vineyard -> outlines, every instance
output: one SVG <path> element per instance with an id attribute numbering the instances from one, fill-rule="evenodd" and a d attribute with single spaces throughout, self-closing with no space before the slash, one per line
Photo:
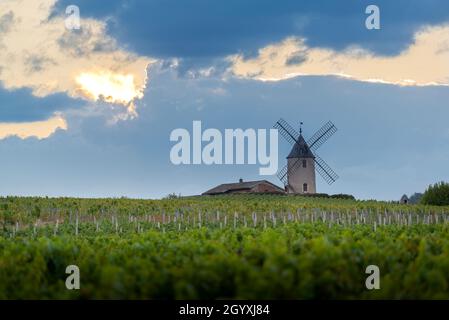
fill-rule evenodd
<path id="1" fill-rule="evenodd" d="M 238 196 L 196 197 L 156 200 L 48 198 L 0 198 L 0 298 L 113 299 L 216 299 L 220 298 L 265 299 L 352 299 L 449 298 L 449 207 L 413 206 L 380 202 L 281 196 L 242 195 Z M 68 265 L 78 265 L 81 275 L 80 290 L 68 290 L 65 285 L 66 275 L 65 270 Z M 368 290 L 365 285 L 367 265 L 377 265 L 380 270 L 380 290 Z"/>

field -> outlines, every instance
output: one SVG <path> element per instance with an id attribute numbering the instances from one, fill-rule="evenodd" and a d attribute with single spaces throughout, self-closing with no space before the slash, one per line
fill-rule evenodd
<path id="1" fill-rule="evenodd" d="M 48 198 L 0 198 L 0 299 L 54 298 L 59 299 L 125 298 L 130 299 L 208 299 L 213 298 L 346 299 L 355 298 L 360 299 L 449 298 L 449 207 L 411 206 L 378 202 L 282 196 L 238 196 L 202 197 L 156 200 Z M 380 270 L 380 290 L 368 290 L 365 285 L 367 265 L 377 265 Z M 80 290 L 68 290 L 64 284 L 68 276 L 65 272 L 68 265 L 77 265 L 80 271 Z"/>

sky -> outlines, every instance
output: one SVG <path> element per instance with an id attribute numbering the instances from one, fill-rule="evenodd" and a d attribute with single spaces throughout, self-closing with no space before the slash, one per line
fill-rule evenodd
<path id="1" fill-rule="evenodd" d="M 361 199 L 397 200 L 404 194 L 424 191 L 430 183 L 449 180 L 449 2 L 441 0 L 353 1 L 297 1 L 239 0 L 219 1 L 197 0 L 176 1 L 172 0 L 0 0 L 0 195 L 159 198 L 169 194 L 196 195 L 222 183 L 265 179 L 281 186 L 277 175 L 263 176 L 259 174 L 259 164 L 227 165 L 174 165 L 170 160 L 170 151 L 175 143 L 169 139 L 173 129 L 184 128 L 191 132 L 193 121 L 201 121 L 203 129 L 215 128 L 222 132 L 227 128 L 270 129 L 279 118 L 285 118 L 296 130 L 302 121 L 305 138 L 309 137 L 330 119 L 339 130 L 317 151 L 340 177 L 332 186 L 317 176 L 317 191 L 333 194 L 346 193 Z M 379 9 L 379 29 L 368 29 L 365 22 L 373 12 L 365 10 L 371 4 Z M 279 136 L 279 169 L 284 166 L 291 145 Z M 79 21 L 72 8 L 79 8 Z"/>

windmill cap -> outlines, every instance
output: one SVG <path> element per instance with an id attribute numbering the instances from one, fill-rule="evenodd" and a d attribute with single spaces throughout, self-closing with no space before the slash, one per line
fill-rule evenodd
<path id="1" fill-rule="evenodd" d="M 291 151 L 287 157 L 287 159 L 290 158 L 315 158 L 312 152 L 301 134 L 300 135 L 296 142 L 291 150 Z"/>

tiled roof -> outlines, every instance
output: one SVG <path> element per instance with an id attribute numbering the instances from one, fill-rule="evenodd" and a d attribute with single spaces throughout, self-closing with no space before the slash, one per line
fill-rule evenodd
<path id="1" fill-rule="evenodd" d="M 259 184 L 264 183 L 269 184 L 273 186 L 281 192 L 284 192 L 284 190 L 276 185 L 266 180 L 259 180 L 257 181 L 253 181 L 234 183 L 222 184 L 207 191 L 203 193 L 205 195 L 210 194 L 214 194 L 227 193 L 232 191 L 245 190 L 249 190 L 253 188 Z"/>
<path id="2" fill-rule="evenodd" d="M 312 152 L 304 139 L 302 135 L 300 135 L 292 149 L 287 158 L 314 158 L 314 156 Z"/>

